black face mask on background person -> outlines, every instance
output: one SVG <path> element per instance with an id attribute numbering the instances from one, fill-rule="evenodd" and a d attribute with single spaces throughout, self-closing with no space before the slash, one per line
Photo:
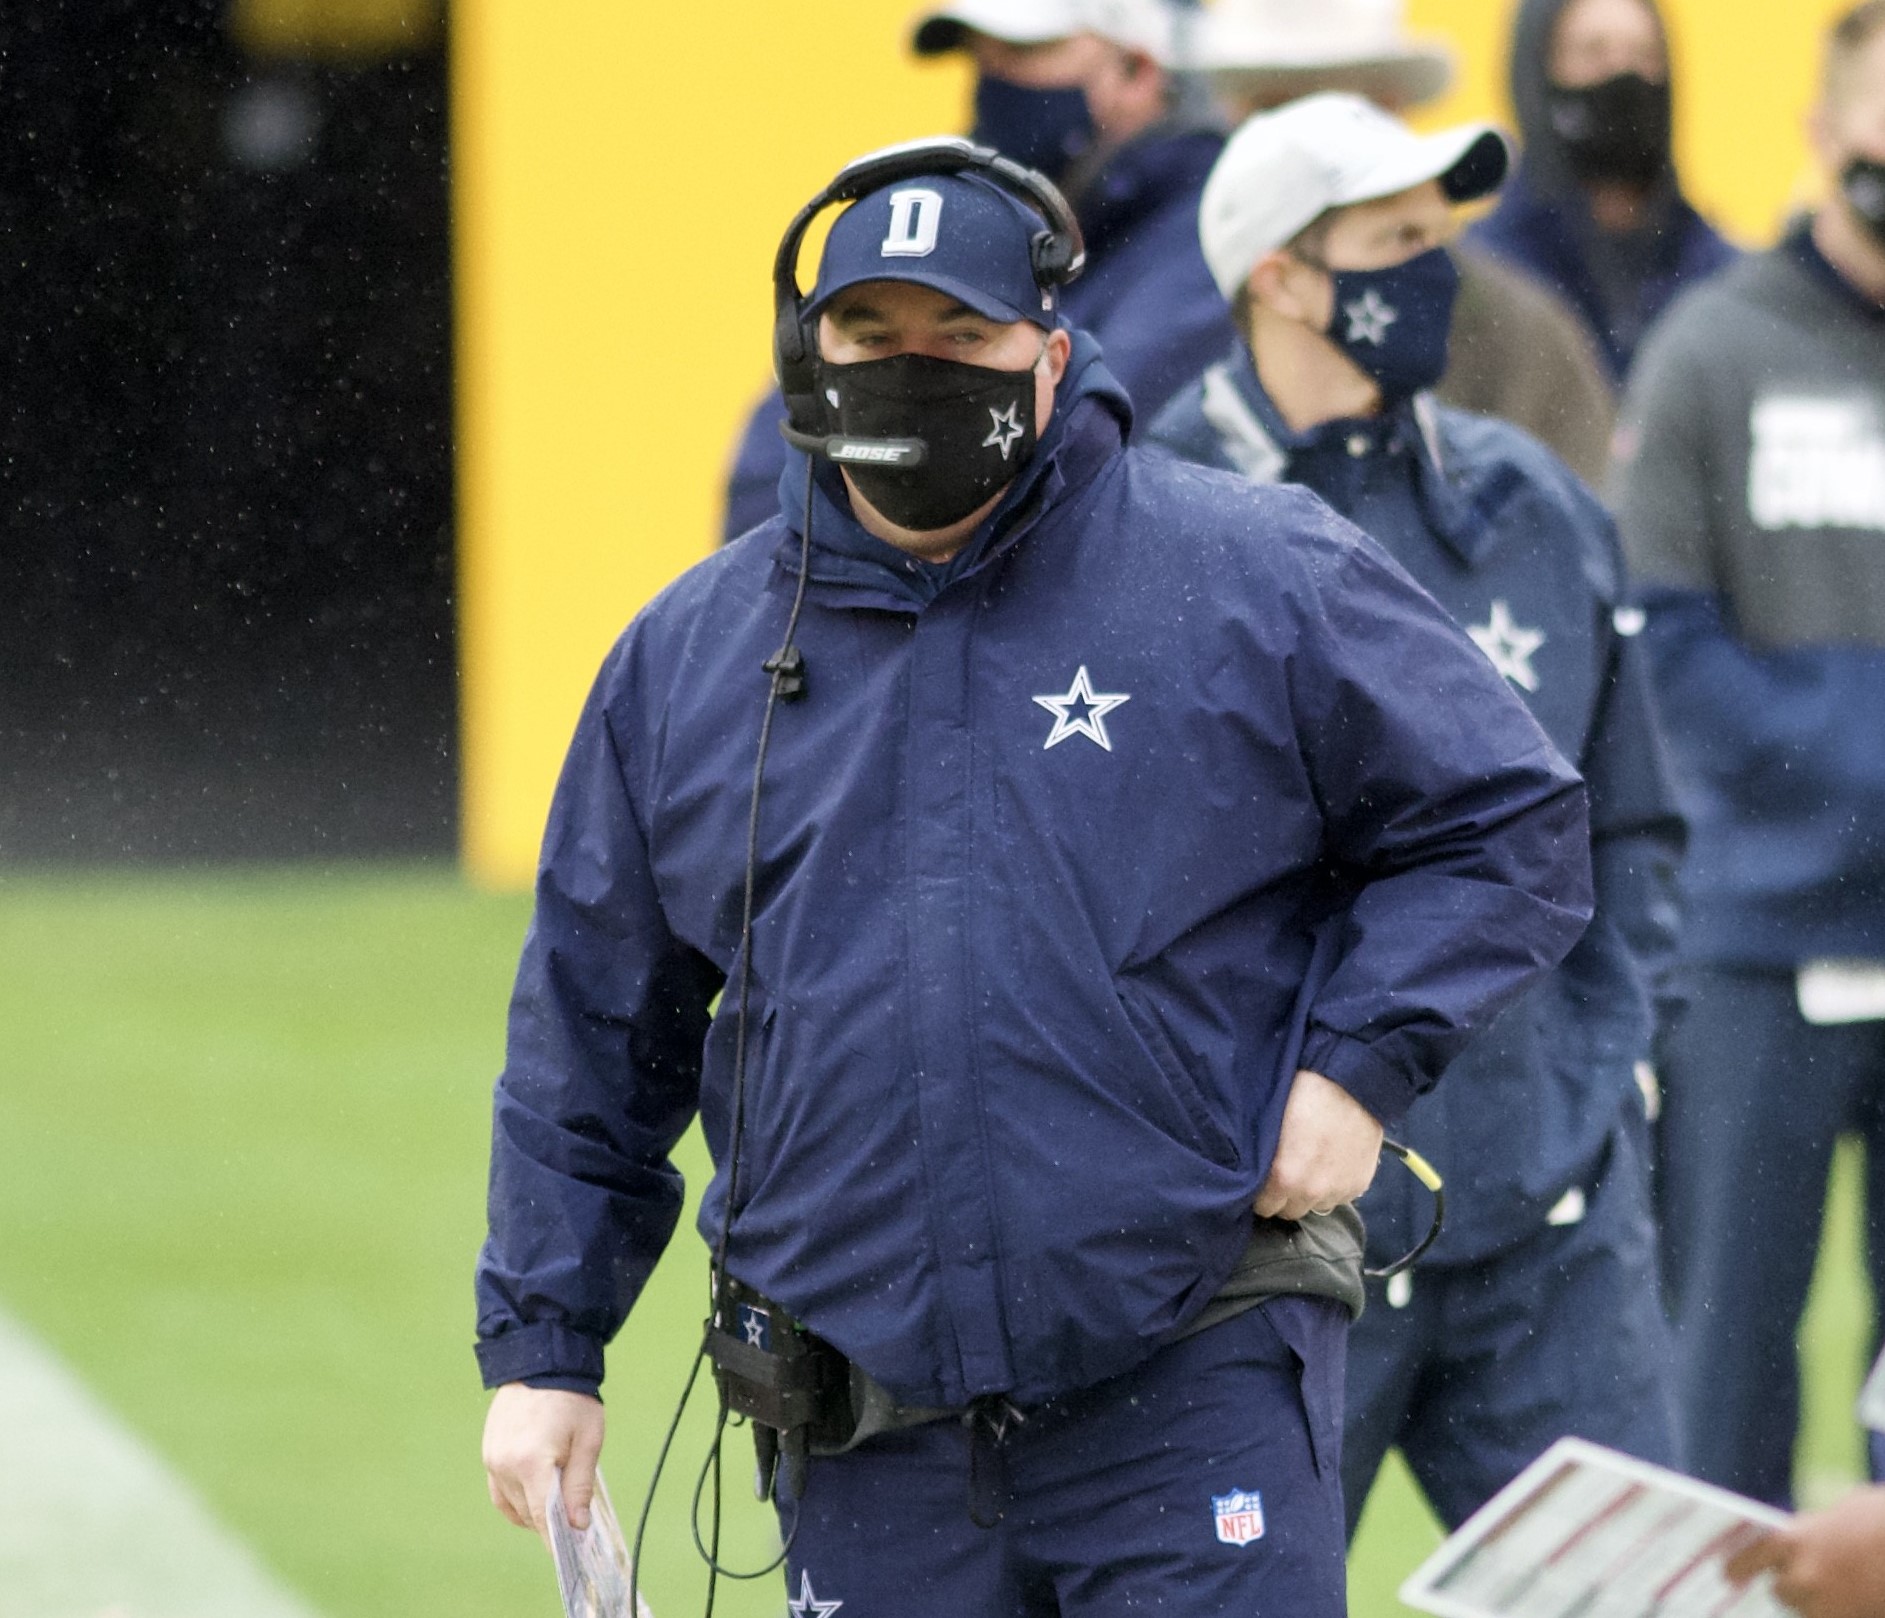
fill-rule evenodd
<path id="1" fill-rule="evenodd" d="M 1885 162 L 1856 155 L 1847 164 L 1840 174 L 1840 189 L 1857 218 L 1878 245 L 1885 248 Z"/>
<path id="2" fill-rule="evenodd" d="M 1635 73 L 1625 73 L 1592 85 L 1573 89 L 1552 85 L 1548 89 L 1550 126 L 1563 143 L 1570 167 L 1580 181 L 1649 186 L 1665 172 L 1671 162 L 1673 131 L 1671 83 L 1655 82 Z"/>
<path id="3" fill-rule="evenodd" d="M 1035 382 L 1038 364 L 1019 371 L 1000 370 L 926 355 L 904 354 L 851 364 L 821 364 L 819 390 L 838 434 L 863 437 L 922 440 L 927 451 L 921 465 L 901 470 L 849 463 L 844 468 L 862 496 L 890 522 L 919 533 L 951 527 L 981 507 L 1018 474 L 1036 449 Z"/>
<path id="4" fill-rule="evenodd" d="M 1096 146 L 1098 134 L 1086 93 L 1080 87 L 1032 88 L 983 72 L 976 84 L 972 141 L 996 148 L 1001 154 L 1058 182 Z"/>

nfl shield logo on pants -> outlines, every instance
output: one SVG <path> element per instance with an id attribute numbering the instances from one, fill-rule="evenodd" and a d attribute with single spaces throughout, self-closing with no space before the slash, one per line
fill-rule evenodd
<path id="1" fill-rule="evenodd" d="M 1266 1533 L 1260 1492 L 1237 1491 L 1227 1495 L 1212 1497 L 1217 1536 L 1220 1541 L 1235 1546 L 1247 1545 L 1261 1539 Z"/>

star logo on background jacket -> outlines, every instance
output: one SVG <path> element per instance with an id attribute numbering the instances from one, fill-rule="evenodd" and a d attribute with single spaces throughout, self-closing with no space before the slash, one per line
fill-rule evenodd
<path id="1" fill-rule="evenodd" d="M 1347 340 L 1350 344 L 1365 341 L 1379 348 L 1384 344 L 1390 326 L 1400 318 L 1397 310 L 1386 303 L 1375 289 L 1369 288 L 1362 298 L 1346 305 L 1343 310 L 1349 322 Z"/>
<path id="2" fill-rule="evenodd" d="M 822 1601 L 817 1599 L 810 1583 L 808 1570 L 802 1569 L 798 1598 L 788 1600 L 787 1608 L 792 1618 L 831 1618 L 844 1604 L 842 1600 Z"/>
<path id="3" fill-rule="evenodd" d="M 1084 735 L 1109 753 L 1113 748 L 1104 723 L 1105 715 L 1131 699 L 1129 694 L 1103 694 L 1094 692 L 1087 668 L 1081 665 L 1068 692 L 1063 695 L 1035 695 L 1032 701 L 1055 716 L 1055 724 L 1042 750 L 1050 749 L 1072 736 Z"/>
<path id="4" fill-rule="evenodd" d="M 1011 403 L 1005 410 L 997 411 L 991 406 L 990 411 L 992 422 L 990 435 L 982 442 L 982 447 L 999 446 L 1004 462 L 1008 459 L 1015 441 L 1024 435 L 1026 428 L 1018 421 L 1017 406 Z"/>
<path id="5" fill-rule="evenodd" d="M 1526 692 L 1537 692 L 1541 682 L 1530 660 L 1547 640 L 1543 632 L 1520 627 L 1514 620 L 1507 602 L 1499 600 L 1492 604 L 1489 620 L 1484 626 L 1468 626 L 1468 633 L 1502 676 Z"/>

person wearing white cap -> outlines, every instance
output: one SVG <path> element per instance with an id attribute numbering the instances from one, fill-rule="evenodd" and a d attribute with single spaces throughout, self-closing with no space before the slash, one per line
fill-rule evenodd
<path id="1" fill-rule="evenodd" d="M 1162 120 L 1169 107 L 1170 85 L 1164 71 L 1172 56 L 1173 24 L 1163 0 L 963 0 L 922 14 L 913 31 L 912 46 L 918 56 L 931 57 L 961 50 L 973 55 L 977 69 L 973 138 L 1065 184 L 1079 165 L 1108 148 L 1117 148 Z"/>
<path id="2" fill-rule="evenodd" d="M 1443 367 L 1458 272 L 1445 249 L 1457 206 L 1497 190 L 1509 166 L 1507 141 L 1485 124 L 1420 137 L 1360 97 L 1325 93 L 1251 119 L 1232 136 L 1207 185 L 1199 221 L 1203 251 L 1246 336 L 1152 424 L 1153 443 L 1256 482 L 1305 484 L 1374 538 L 1463 625 L 1589 785 L 1597 917 L 1563 965 L 1465 1049 L 1439 1092 L 1414 1104 L 1401 1138 L 1456 1181 L 1445 1229 L 1418 1269 L 1371 1288 L 1369 1309 L 1351 1332 L 1342 1474 L 1351 1533 L 1387 1449 L 1399 1445 L 1440 1518 L 1456 1527 L 1555 1439 L 1573 1433 L 1668 1465 L 1678 1459 L 1647 1173 L 1648 1069 L 1657 993 L 1673 951 L 1673 875 L 1684 845 L 1612 523 L 1583 482 L 1511 424 L 1437 405 L 1428 391 Z M 1428 1216 L 1399 1179 L 1379 1182 L 1362 1204 L 1375 1265 L 1410 1248 Z"/>
<path id="3" fill-rule="evenodd" d="M 977 69 L 972 138 L 1040 169 L 1062 186 L 1080 219 L 1089 254 L 1086 272 L 1066 293 L 1065 318 L 1098 339 L 1112 371 L 1145 421 L 1220 351 L 1230 332 L 1195 240 L 1195 207 L 1222 142 L 1221 132 L 1192 125 L 1175 113 L 1176 84 L 1171 72 L 1175 12 L 1164 0 L 957 0 L 923 15 L 913 33 L 913 47 L 920 56 L 965 50 Z"/>
<path id="4" fill-rule="evenodd" d="M 1082 227 L 1089 255 L 1083 277 L 1067 289 L 1061 312 L 1069 324 L 1098 338 L 1112 372 L 1144 421 L 1226 347 L 1234 335 L 1198 248 L 1194 217 L 1205 179 L 1222 145 L 1222 132 L 1190 123 L 1176 111 L 1172 10 L 1164 0 L 959 0 L 918 14 L 910 45 L 923 58 L 962 51 L 976 67 L 972 139 L 1052 178 L 1067 193 Z M 783 409 L 773 393 L 748 423 L 728 481 L 722 537 L 729 541 L 772 514 L 785 457 L 778 429 Z"/>
<path id="5" fill-rule="evenodd" d="M 1438 98 L 1451 86 L 1454 55 L 1443 42 L 1407 32 L 1403 0 L 1215 0 L 1180 41 L 1182 63 L 1206 76 L 1215 97 L 1233 123 L 1319 91 L 1356 92 L 1395 115 Z M 1510 420 L 1538 437 L 1595 487 L 1604 477 L 1617 404 L 1593 336 L 1580 315 L 1539 279 L 1483 250 L 1455 246 L 1462 275 L 1446 374 L 1436 392 L 1445 403 Z"/>

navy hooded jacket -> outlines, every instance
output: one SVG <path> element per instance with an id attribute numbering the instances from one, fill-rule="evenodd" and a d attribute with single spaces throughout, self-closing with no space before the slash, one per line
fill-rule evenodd
<path id="1" fill-rule="evenodd" d="M 1594 256 L 1614 250 L 1601 236 L 1549 115 L 1548 67 L 1553 31 L 1569 0 L 1524 0 L 1515 23 L 1510 64 L 1511 90 L 1524 144 L 1521 167 L 1503 188 L 1497 206 L 1468 233 L 1475 244 L 1519 266 L 1559 293 L 1588 323 L 1614 382 L 1627 376 L 1639 344 L 1679 292 L 1732 263 L 1739 254 L 1681 196 L 1673 165 L 1668 166 L 1650 202 L 1651 223 L 1632 251 L 1642 256 L 1627 275 L 1631 289 L 1621 306 L 1606 297 Z M 1643 0 L 1655 12 L 1656 0 Z"/>
<path id="2" fill-rule="evenodd" d="M 1645 1119 L 1633 1069 L 1650 1054 L 1656 993 L 1674 958 L 1676 873 L 1684 837 L 1653 708 L 1650 672 L 1627 601 L 1619 546 L 1609 518 L 1583 485 L 1543 447 L 1507 424 L 1418 400 L 1370 420 L 1334 421 L 1300 434 L 1290 431 L 1265 391 L 1242 343 L 1151 425 L 1149 440 L 1199 463 L 1238 471 L 1259 483 L 1301 482 L 1381 543 L 1484 646 L 1560 750 L 1580 765 L 1589 788 L 1596 917 L 1566 961 L 1465 1049 L 1437 1090 L 1414 1106 L 1402 1136 L 1451 1177 L 1447 1226 L 1428 1263 L 1475 1263 L 1537 1232 L 1566 1190 L 1590 1184 L 1620 1118 Z M 1362 1205 L 1376 1264 L 1408 1251 L 1427 1226 L 1426 1195 L 1405 1175 L 1384 1173 Z"/>
<path id="3" fill-rule="evenodd" d="M 778 1301 L 907 1404 L 951 1408 L 999 1392 L 1027 1405 L 1125 1371 L 1199 1314 L 1245 1251 L 1294 1070 L 1319 1069 L 1388 1122 L 1401 1116 L 1477 1026 L 1571 948 L 1590 911 L 1583 786 L 1486 660 L 1383 552 L 1316 501 L 1123 448 L 1126 402 L 1080 335 L 1054 418 L 1026 471 L 955 563 L 931 569 L 865 533 L 827 467 L 813 477 L 814 543 L 803 623 L 807 695 L 778 709 L 765 770 L 753 939 L 746 1135 L 728 1253 L 731 1273 Z M 797 573 L 807 462 L 796 460 L 783 515 L 688 572 L 637 617 L 602 667 L 554 799 L 496 1097 L 489 1236 L 478 1274 L 480 1358 L 487 1383 L 546 1376 L 590 1379 L 670 1235 L 682 1198 L 669 1152 L 697 1107 L 716 1165 L 700 1220 L 711 1240 L 725 1206 L 735 997 L 709 1020 L 714 992 L 737 977 L 744 850 L 767 659 L 779 646 Z"/>
<path id="4" fill-rule="evenodd" d="M 1073 198 L 1087 247 L 1087 270 L 1061 294 L 1061 317 L 1100 341 L 1111 375 L 1126 388 L 1141 419 L 1146 419 L 1235 339 L 1228 312 L 1203 259 L 1197 232 L 1197 214 L 1203 187 L 1224 141 L 1220 133 L 1161 125 L 1119 149 Z M 775 388 L 760 401 L 744 429 L 728 479 L 722 541 L 730 541 L 773 515 L 779 504 L 779 479 L 787 464 L 782 397 Z"/>

